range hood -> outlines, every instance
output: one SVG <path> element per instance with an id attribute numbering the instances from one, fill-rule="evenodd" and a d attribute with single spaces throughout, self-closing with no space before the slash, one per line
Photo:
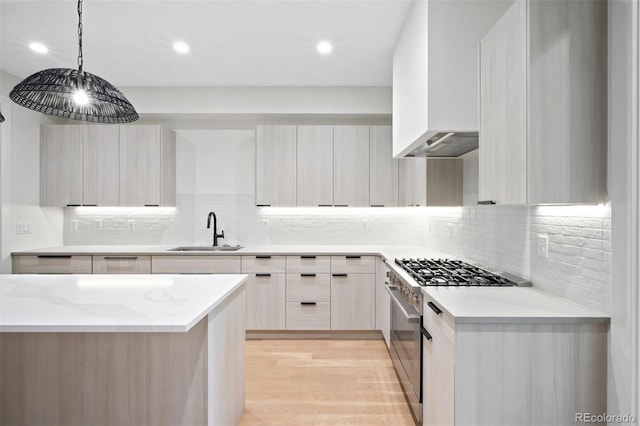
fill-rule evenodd
<path id="1" fill-rule="evenodd" d="M 458 157 L 466 153 L 478 148 L 478 132 L 438 132 L 430 138 L 405 155 L 405 157 Z"/>

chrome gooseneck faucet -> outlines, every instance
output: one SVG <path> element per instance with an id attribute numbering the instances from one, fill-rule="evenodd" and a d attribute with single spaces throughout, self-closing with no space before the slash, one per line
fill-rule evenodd
<path id="1" fill-rule="evenodd" d="M 215 214 L 212 210 L 212 212 L 209 212 L 207 222 L 207 229 L 211 228 L 211 220 L 213 217 L 213 245 L 214 247 L 218 246 L 218 238 L 224 238 L 224 233 L 223 229 L 219 235 L 217 232 L 217 219 Z"/>

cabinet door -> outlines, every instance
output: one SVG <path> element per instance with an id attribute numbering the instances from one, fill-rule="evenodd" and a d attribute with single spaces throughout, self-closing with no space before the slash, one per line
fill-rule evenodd
<path id="1" fill-rule="evenodd" d="M 93 256 L 93 274 L 151 274 L 151 256 L 123 255 L 111 255 L 109 256 Z"/>
<path id="2" fill-rule="evenodd" d="M 83 160 L 82 164 L 83 170 L 83 204 L 87 205 L 108 206 L 118 206 L 120 202 L 119 190 L 120 134 L 119 127 L 112 125 L 88 125 L 83 127 L 84 131 L 83 146 Z"/>
<path id="3" fill-rule="evenodd" d="M 375 274 L 337 274 L 333 273 L 331 279 L 331 330 L 371 330 L 375 329 Z"/>
<path id="4" fill-rule="evenodd" d="M 598 203 L 606 201 L 607 181 L 607 2 L 599 0 L 583 1 L 558 0 L 554 1 L 529 1 L 528 6 L 529 29 L 528 112 L 527 158 L 528 164 L 528 204 L 550 203 Z"/>
<path id="5" fill-rule="evenodd" d="M 296 169 L 297 137 L 296 126 L 257 126 L 256 133 L 256 204 L 267 206 L 296 206 Z"/>
<path id="6" fill-rule="evenodd" d="M 422 398 L 423 402 L 423 426 L 455 425 L 455 420 L 454 394 L 455 384 L 455 378 L 454 361 L 439 344 L 434 338 L 428 340 L 423 336 L 423 372 L 422 382 L 423 394 Z"/>
<path id="7" fill-rule="evenodd" d="M 429 158 L 427 161 L 427 183 L 426 202 L 427 206 L 462 206 L 463 190 L 463 159 L 443 159 Z"/>
<path id="8" fill-rule="evenodd" d="M 517 0 L 480 42 L 480 104 L 479 161 L 479 201 L 492 201 L 503 204 L 526 204 L 526 185 L 527 169 L 526 148 L 527 144 L 526 125 L 526 50 L 526 2 Z"/>
<path id="9" fill-rule="evenodd" d="M 329 206 L 333 204 L 333 126 L 298 126 L 297 155 L 297 206 Z"/>
<path id="10" fill-rule="evenodd" d="M 404 158 L 399 160 L 399 206 L 426 206 L 426 184 L 427 164 L 425 158 Z"/>
<path id="11" fill-rule="evenodd" d="M 285 329 L 286 308 L 285 295 L 285 274 L 258 273 L 256 274 L 250 274 L 246 284 L 247 322 L 247 329 L 252 330 L 281 330 Z"/>
<path id="12" fill-rule="evenodd" d="M 398 180 L 399 176 L 398 165 L 398 160 L 393 158 L 392 151 L 391 126 L 370 126 L 370 199 L 369 201 L 371 206 L 398 206 Z"/>
<path id="13" fill-rule="evenodd" d="M 83 204 L 82 195 L 83 125 L 47 125 L 42 127 L 41 148 L 41 205 L 61 207 L 69 205 L 79 205 Z"/>
<path id="14" fill-rule="evenodd" d="M 369 126 L 334 126 L 333 159 L 333 203 L 337 206 L 369 206 Z"/>
<path id="15" fill-rule="evenodd" d="M 42 255 L 12 256 L 12 273 L 17 274 L 92 274 L 92 257 L 88 256 L 66 255 L 62 254 L 60 255 Z"/>
<path id="16" fill-rule="evenodd" d="M 120 129 L 120 205 L 127 206 L 161 205 L 161 200 L 160 192 L 161 184 L 161 126 L 141 125 L 122 125 Z"/>

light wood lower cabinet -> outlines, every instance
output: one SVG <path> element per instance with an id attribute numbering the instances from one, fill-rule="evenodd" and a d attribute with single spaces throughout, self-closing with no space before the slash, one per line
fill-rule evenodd
<path id="1" fill-rule="evenodd" d="M 434 300 L 425 295 L 423 309 L 423 324 L 432 339 L 423 338 L 423 426 L 442 425 L 567 425 L 576 423 L 576 413 L 602 413 L 606 411 L 607 354 L 608 324 L 554 322 L 548 323 L 457 323 L 445 312 L 438 313 L 429 306 L 429 302 L 440 308 Z"/>
<path id="2" fill-rule="evenodd" d="M 281 273 L 274 274 L 268 273 L 257 273 L 255 274 L 250 274 L 246 284 L 247 298 L 247 330 L 285 330 L 285 274 Z"/>
<path id="3" fill-rule="evenodd" d="M 330 302 L 331 298 L 330 283 L 330 274 L 300 273 L 302 274 L 287 274 L 286 293 L 286 299 L 290 302 L 303 302 L 307 301 L 318 302 Z"/>
<path id="4" fill-rule="evenodd" d="M 331 302 L 287 302 L 287 322 L 286 326 L 287 330 L 329 330 L 331 327 Z"/>
<path id="5" fill-rule="evenodd" d="M 352 274 L 332 273 L 331 282 L 331 330 L 371 330 L 375 329 L 375 274 Z"/>
<path id="6" fill-rule="evenodd" d="M 151 256 L 127 256 L 115 255 L 113 256 L 93 256 L 93 274 L 151 274 Z"/>
<path id="7" fill-rule="evenodd" d="M 152 266 L 151 270 L 153 274 L 226 274 L 241 273 L 241 260 L 240 256 L 199 256 L 170 255 L 166 256 L 152 256 Z"/>
<path id="8" fill-rule="evenodd" d="M 12 256 L 12 270 L 14 274 L 92 274 L 92 256 L 51 255 L 35 255 L 33 256 Z"/>

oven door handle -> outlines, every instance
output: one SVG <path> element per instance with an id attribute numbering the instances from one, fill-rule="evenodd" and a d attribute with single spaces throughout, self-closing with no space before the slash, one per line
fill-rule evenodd
<path id="1" fill-rule="evenodd" d="M 398 286 L 385 285 L 386 289 L 394 303 L 398 306 L 405 317 L 409 323 L 420 323 L 420 315 L 416 313 L 410 313 L 408 312 L 414 308 L 401 298 L 400 292 Z"/>

